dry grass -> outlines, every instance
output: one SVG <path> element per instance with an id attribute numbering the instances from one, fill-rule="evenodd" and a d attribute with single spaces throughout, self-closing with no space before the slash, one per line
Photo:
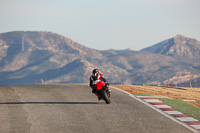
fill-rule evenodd
<path id="1" fill-rule="evenodd" d="M 190 100 L 195 100 L 193 101 L 188 102 L 191 103 L 199 107 L 200 107 L 200 88 L 186 88 L 166 87 L 146 86 L 127 85 L 113 85 L 111 86 L 117 87 L 124 90 L 129 92 L 132 93 L 140 93 L 147 94 L 160 95 L 169 97 L 177 99 Z"/>

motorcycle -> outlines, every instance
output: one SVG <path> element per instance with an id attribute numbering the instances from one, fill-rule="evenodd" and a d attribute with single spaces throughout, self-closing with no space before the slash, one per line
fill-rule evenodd
<path id="1" fill-rule="evenodd" d="M 103 99 L 104 101 L 105 99 L 106 104 L 110 104 L 111 103 L 110 96 L 109 84 L 107 83 L 102 82 L 104 81 L 98 81 L 95 86 L 95 89 L 98 95 L 99 100 Z"/>

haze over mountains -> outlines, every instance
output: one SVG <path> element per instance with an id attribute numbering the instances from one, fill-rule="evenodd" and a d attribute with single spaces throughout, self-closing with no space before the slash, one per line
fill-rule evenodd
<path id="1" fill-rule="evenodd" d="M 108 50 L 102 51 L 91 49 L 79 44 L 68 38 L 54 33 L 48 32 L 15 31 L 17 32 L 0 33 L 0 85 L 27 84 L 37 84 L 41 82 L 41 78 L 46 83 L 88 83 L 91 72 L 94 68 L 98 68 L 107 78 L 110 83 L 117 84 L 143 84 L 152 85 L 173 83 L 180 84 L 186 82 L 194 81 L 198 82 L 200 77 L 200 42 L 194 39 L 188 38 L 181 35 L 176 36 L 161 42 L 157 44 L 139 51 L 133 51 L 129 49 L 125 50 Z"/>

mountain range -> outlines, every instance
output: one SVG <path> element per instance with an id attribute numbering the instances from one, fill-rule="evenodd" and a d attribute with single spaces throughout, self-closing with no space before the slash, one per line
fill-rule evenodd
<path id="1" fill-rule="evenodd" d="M 107 78 L 108 82 L 115 84 L 139 84 L 152 85 L 175 84 L 181 84 L 192 81 L 198 82 L 200 78 L 200 42 L 195 39 L 193 39 L 179 35 L 163 41 L 150 47 L 143 49 L 140 51 L 134 51 L 129 49 L 123 50 L 116 50 L 112 49 L 103 51 L 89 48 L 82 45 L 64 36 L 49 32 L 25 31 L 13 31 L 15 32 L 0 33 L 0 85 L 29 84 L 36 84 L 43 82 L 47 84 L 60 83 L 88 83 L 90 74 L 94 68 L 98 68 L 103 75 Z"/>

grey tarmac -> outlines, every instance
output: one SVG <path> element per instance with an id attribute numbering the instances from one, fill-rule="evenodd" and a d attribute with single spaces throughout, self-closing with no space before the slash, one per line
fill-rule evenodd
<path id="1" fill-rule="evenodd" d="M 111 88 L 111 104 L 107 104 L 103 101 L 98 101 L 96 96 L 91 93 L 91 89 L 88 84 L 64 84 L 60 85 L 29 85 L 7 86 L 0 86 L 0 133 L 103 133 L 173 133 L 188 133 L 193 132 L 164 116 L 152 109 L 122 92 L 118 90 Z"/>

